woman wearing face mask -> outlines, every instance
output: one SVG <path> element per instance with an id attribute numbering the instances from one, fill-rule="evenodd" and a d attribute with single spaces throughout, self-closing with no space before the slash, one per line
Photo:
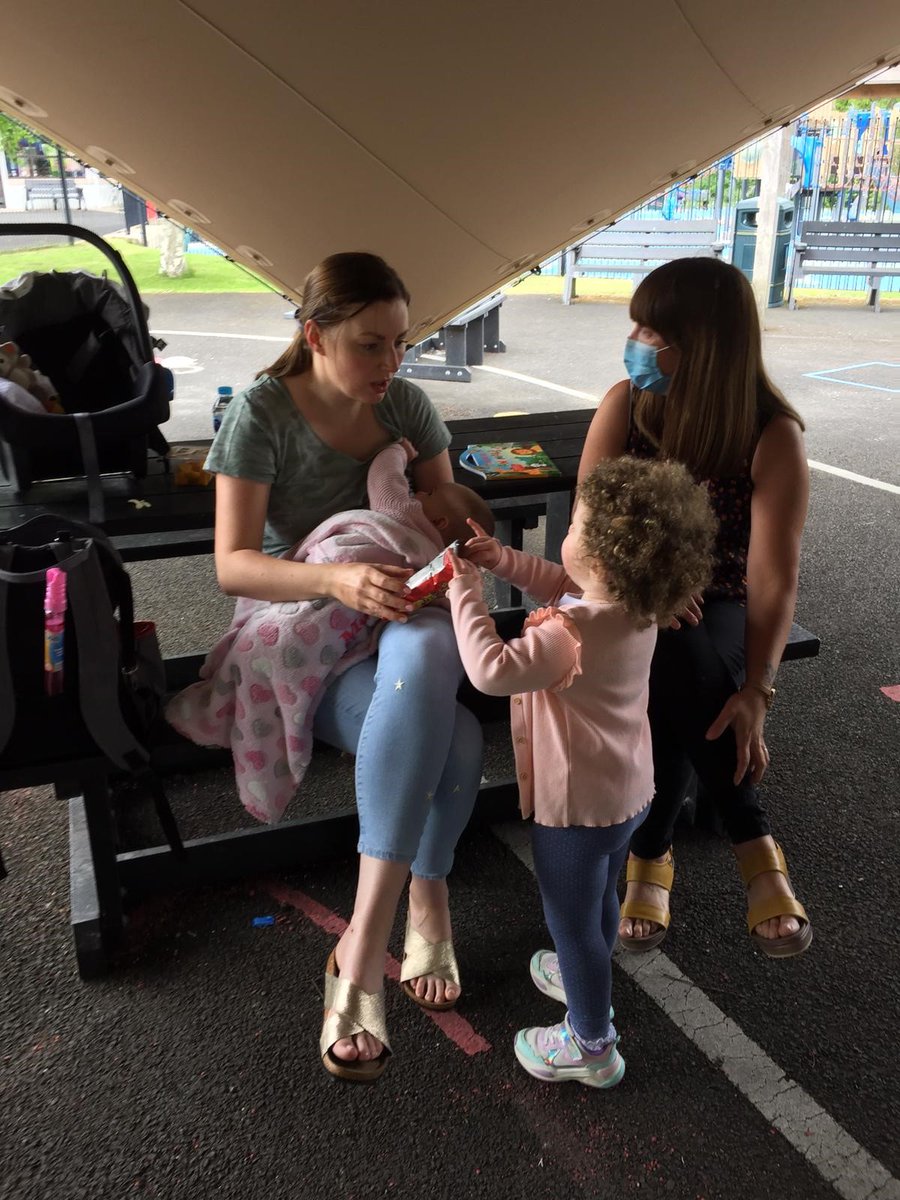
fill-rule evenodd
<path id="1" fill-rule="evenodd" d="M 639 951 L 658 946 L 667 933 L 674 865 L 671 847 L 674 825 L 693 766 L 730 839 L 748 892 L 748 928 L 755 945 L 772 958 L 800 954 L 811 944 L 812 928 L 803 906 L 794 897 L 782 852 L 774 840 L 756 788 L 769 762 L 763 726 L 775 696 L 774 678 L 791 627 L 797 592 L 799 553 L 808 500 L 808 476 L 801 418 L 769 380 L 762 363 L 760 330 L 754 295 L 743 273 L 715 258 L 677 259 L 653 272 L 635 289 L 629 312 L 634 325 L 625 347 L 628 377 L 607 392 L 592 422 L 581 459 L 579 480 L 600 460 L 624 454 L 681 461 L 706 486 L 719 522 L 712 584 L 658 638 L 651 675 L 649 712 L 653 739 L 655 792 L 649 817 L 632 839 L 619 939 L 625 949 Z"/>
<path id="2" fill-rule="evenodd" d="M 356 754 L 356 794 L 360 820 L 358 885 L 352 917 L 327 961 L 324 990 L 325 1010 L 320 1046 L 324 1066 L 333 1076 L 366 1083 L 379 1077 L 390 1054 L 382 988 L 387 945 L 399 900 L 411 872 L 405 957 L 400 979 L 408 998 L 429 1009 L 451 1009 L 461 992 L 452 942 L 446 880 L 459 836 L 471 813 L 481 777 L 481 729 L 475 717 L 455 700 L 462 669 L 449 613 L 432 606 L 412 614 L 403 593 L 411 570 L 385 564 L 296 562 L 280 556 L 327 516 L 365 506 L 368 463 L 387 445 L 406 437 L 418 450 L 410 468 L 416 488 L 427 492 L 452 480 L 448 431 L 421 389 L 395 375 L 406 350 L 409 294 L 395 271 L 374 254 L 346 253 L 327 257 L 306 277 L 299 330 L 288 349 L 228 406 L 205 467 L 216 474 L 215 562 L 220 585 L 227 594 L 267 602 L 241 630 L 257 681 L 258 720 L 266 722 L 282 688 L 307 688 L 310 662 L 333 663 L 336 653 L 288 619 L 300 601 L 340 605 L 386 622 L 374 657 L 365 657 L 333 679 L 320 699 L 314 722 L 315 737 Z M 288 764 L 275 762 L 271 777 L 284 787 Z M 239 745 L 235 751 L 235 769 L 241 770 Z"/>

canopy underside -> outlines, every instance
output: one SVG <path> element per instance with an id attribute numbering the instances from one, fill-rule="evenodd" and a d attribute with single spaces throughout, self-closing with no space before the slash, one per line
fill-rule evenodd
<path id="1" fill-rule="evenodd" d="M 5 28 L 0 106 L 199 232 L 296 299 L 308 269 L 327 254 L 342 249 L 372 249 L 397 267 L 413 294 L 414 332 L 423 334 L 473 300 L 697 168 L 900 58 L 900 6 L 896 1 L 764 0 L 745 7 L 714 0 L 648 0 L 631 10 L 615 4 L 455 1 L 453 5 L 349 0 L 327 5 L 269 0 L 198 0 L 124 6 L 120 0 L 91 0 L 89 23 L 82 7 L 58 0 L 40 0 Z"/>

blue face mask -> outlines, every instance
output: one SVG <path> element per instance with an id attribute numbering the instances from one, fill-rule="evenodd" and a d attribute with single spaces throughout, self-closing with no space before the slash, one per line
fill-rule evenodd
<path id="1" fill-rule="evenodd" d="M 648 390 L 658 395 L 664 395 L 667 391 L 672 377 L 665 374 L 659 369 L 657 356 L 659 351 L 656 347 L 629 337 L 625 342 L 624 361 L 627 372 L 633 384 L 641 390 Z"/>

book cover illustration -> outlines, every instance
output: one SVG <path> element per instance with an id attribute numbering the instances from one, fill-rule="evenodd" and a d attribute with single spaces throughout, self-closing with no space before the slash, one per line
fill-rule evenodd
<path id="1" fill-rule="evenodd" d="M 489 443 L 485 444 L 470 444 L 459 456 L 460 466 L 486 479 L 520 477 L 552 477 L 561 475 L 561 471 L 538 443 Z"/>

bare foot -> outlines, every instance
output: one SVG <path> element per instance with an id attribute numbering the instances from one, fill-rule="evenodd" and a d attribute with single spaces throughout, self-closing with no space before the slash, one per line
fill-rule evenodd
<path id="1" fill-rule="evenodd" d="M 428 880 L 413 876 L 410 882 L 409 893 L 410 925 L 427 941 L 434 944 L 453 938 L 449 907 L 449 895 L 446 880 Z M 433 974 L 428 974 L 408 981 L 418 997 L 434 1004 L 454 1002 L 462 992 L 458 984 Z"/>
<path id="2" fill-rule="evenodd" d="M 632 881 L 627 884 L 625 902 L 640 902 L 660 908 L 664 913 L 669 911 L 669 892 L 664 888 L 654 884 Z M 663 927 L 657 922 L 639 918 L 621 917 L 619 925 L 619 935 L 626 938 L 645 939 Z M 668 860 L 668 852 L 660 857 L 646 861 L 662 864 Z M 630 854 L 629 859 L 634 860 L 636 856 Z"/>
<path id="3" fill-rule="evenodd" d="M 793 899 L 794 894 L 787 878 L 780 871 L 766 871 L 757 876 L 751 882 L 748 888 L 748 908 L 776 896 L 783 896 Z M 799 931 L 800 923 L 794 915 L 781 915 L 762 922 L 755 927 L 754 932 L 760 936 L 771 939 L 790 936 Z M 774 849 L 774 842 L 770 835 L 734 846 L 734 851 L 739 860 L 746 854 L 754 851 L 767 844 Z"/>

